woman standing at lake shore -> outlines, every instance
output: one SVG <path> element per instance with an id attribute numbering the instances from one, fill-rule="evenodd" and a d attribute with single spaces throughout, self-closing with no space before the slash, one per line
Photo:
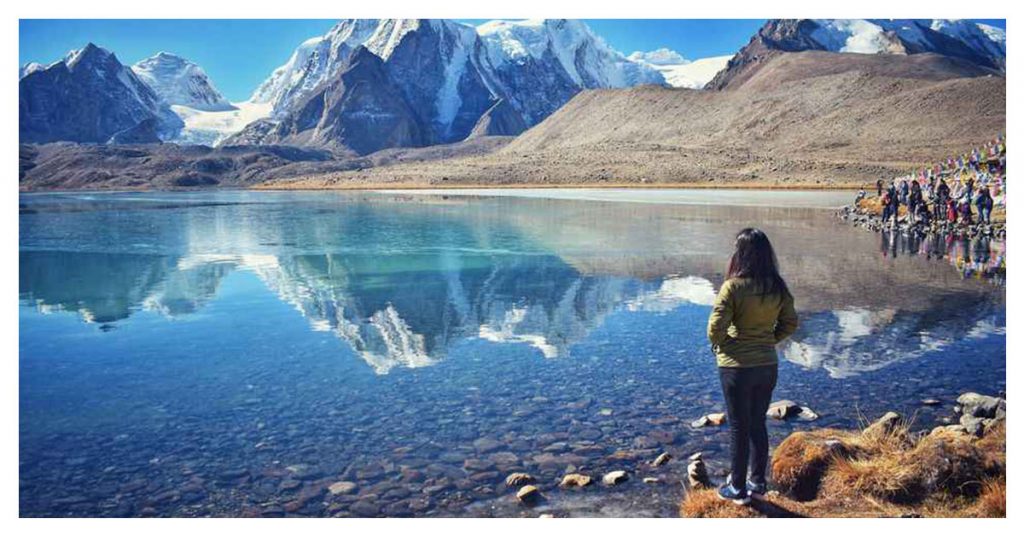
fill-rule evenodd
<path id="1" fill-rule="evenodd" d="M 730 434 L 731 472 L 728 480 L 718 491 L 719 497 L 740 504 L 748 504 L 751 496 L 760 498 L 767 491 L 768 437 L 765 420 L 777 379 L 778 367 L 776 344 L 793 334 L 798 324 L 793 297 L 778 271 L 776 256 L 766 234 L 757 229 L 745 228 L 737 236 L 734 251 L 729 262 L 726 279 L 715 301 L 708 323 L 707 333 L 716 357 L 723 392 L 726 402 Z M 748 466 L 751 474 L 747 480 Z"/>

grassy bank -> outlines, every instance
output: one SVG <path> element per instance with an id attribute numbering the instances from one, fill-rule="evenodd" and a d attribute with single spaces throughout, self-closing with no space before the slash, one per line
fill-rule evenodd
<path id="1" fill-rule="evenodd" d="M 755 500 L 748 508 L 719 499 L 714 490 L 691 490 L 680 506 L 680 515 L 687 517 L 1006 517 L 1006 442 L 1005 421 L 994 422 L 980 436 L 967 432 L 961 425 L 941 426 L 925 434 L 913 434 L 906 423 L 892 419 L 859 431 L 824 429 L 793 433 L 773 451 L 772 471 L 775 489 L 763 500 Z"/>

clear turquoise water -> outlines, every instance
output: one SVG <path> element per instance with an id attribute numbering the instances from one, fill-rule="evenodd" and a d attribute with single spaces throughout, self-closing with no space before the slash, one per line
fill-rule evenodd
<path id="1" fill-rule="evenodd" d="M 822 414 L 817 422 L 771 422 L 774 443 L 797 428 L 853 425 L 892 409 L 913 416 L 921 429 L 951 417 L 954 397 L 967 389 L 992 394 L 1005 390 L 1004 244 L 939 238 L 922 243 L 847 227 L 823 209 L 716 205 L 713 191 L 699 204 L 622 203 L 597 200 L 369 193 L 23 194 L 20 219 L 20 512 L 22 516 L 238 516 L 242 515 L 399 516 L 673 515 L 684 492 L 685 457 L 702 450 L 714 473 L 725 467 L 726 429 L 690 429 L 691 419 L 722 408 L 715 367 L 704 337 L 705 320 L 736 230 L 754 223 L 770 233 L 796 300 L 803 326 L 783 348 L 777 397 L 795 400 Z M 624 485 L 562 492 L 554 485 L 567 469 L 598 475 L 618 468 L 634 476 Z M 506 473 L 524 470 L 538 477 L 547 500 L 532 510 L 519 506 L 503 483 Z M 341 480 L 358 485 L 352 494 L 332 495 L 324 488 Z M 665 450 L 677 460 L 657 469 L 647 464 Z M 919 403 L 932 396 L 944 402 L 936 408 Z M 657 476 L 662 484 L 644 484 L 643 476 Z"/>

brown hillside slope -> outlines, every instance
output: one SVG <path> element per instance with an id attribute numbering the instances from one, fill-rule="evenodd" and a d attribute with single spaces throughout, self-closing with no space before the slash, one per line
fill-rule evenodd
<path id="1" fill-rule="evenodd" d="M 811 51 L 778 54 L 739 86 L 727 91 L 700 91 L 654 87 L 584 91 L 543 122 L 528 130 L 500 151 L 487 155 L 425 163 L 414 163 L 302 178 L 291 186 L 349 187 L 367 183 L 454 184 L 532 184 L 685 183 L 855 185 L 935 162 L 991 139 L 1005 128 L 1005 80 L 963 62 L 931 54 L 909 56 L 841 54 Z"/>

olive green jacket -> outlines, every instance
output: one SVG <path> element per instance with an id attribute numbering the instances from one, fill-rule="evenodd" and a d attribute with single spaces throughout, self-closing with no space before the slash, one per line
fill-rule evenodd
<path id="1" fill-rule="evenodd" d="M 775 345 L 794 333 L 798 326 L 793 297 L 788 293 L 784 296 L 763 294 L 751 278 L 733 278 L 724 282 L 715 301 L 708 323 L 707 333 L 719 367 L 749 367 L 776 364 L 778 360 Z"/>

